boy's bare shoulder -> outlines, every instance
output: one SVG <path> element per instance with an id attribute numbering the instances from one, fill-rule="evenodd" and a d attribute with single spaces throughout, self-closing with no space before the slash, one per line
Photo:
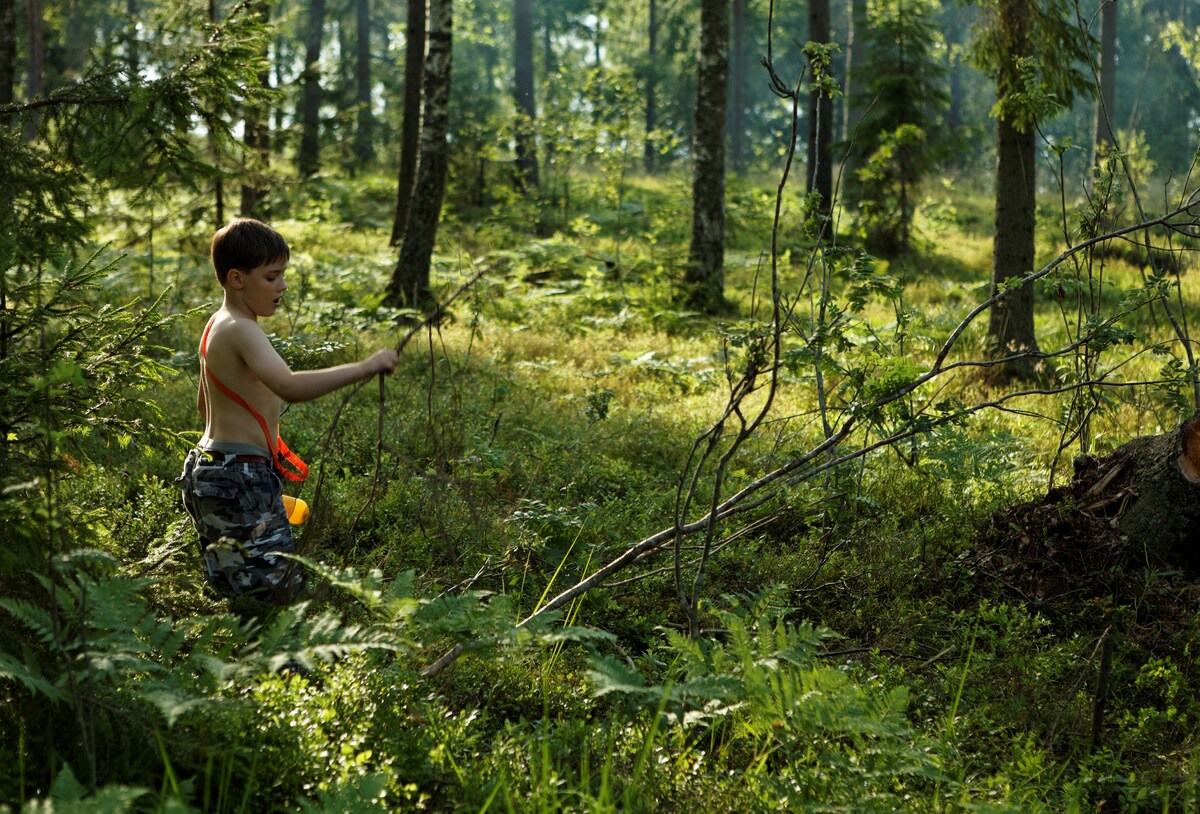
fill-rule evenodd
<path id="1" fill-rule="evenodd" d="M 218 336 L 220 345 L 237 349 L 248 345 L 253 345 L 260 341 L 266 341 L 266 336 L 261 327 L 256 321 L 230 311 L 220 310 L 214 316 L 210 333 L 210 345 Z"/>

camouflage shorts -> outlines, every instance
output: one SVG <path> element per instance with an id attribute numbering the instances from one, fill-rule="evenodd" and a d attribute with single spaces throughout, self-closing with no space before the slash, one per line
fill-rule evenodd
<path id="1" fill-rule="evenodd" d="M 295 599 L 303 590 L 303 572 L 299 564 L 277 554 L 294 552 L 294 542 L 282 499 L 282 486 L 270 463 L 235 463 L 233 456 L 212 455 L 200 449 L 193 449 L 186 458 L 180 479 L 183 502 L 198 533 L 201 558 L 207 581 L 219 595 L 232 599 L 246 598 L 273 605 L 285 604 Z"/>

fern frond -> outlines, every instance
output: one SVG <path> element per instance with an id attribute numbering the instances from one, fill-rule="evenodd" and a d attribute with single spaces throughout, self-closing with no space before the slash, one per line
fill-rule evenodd
<path id="1" fill-rule="evenodd" d="M 479 607 L 480 594 L 464 594 L 462 595 L 442 595 L 432 600 L 420 608 L 414 615 L 413 620 L 421 625 L 423 630 L 436 634 L 460 634 L 470 632 Z"/>
<path id="2" fill-rule="evenodd" d="M 0 607 L 14 617 L 28 628 L 42 641 L 47 644 L 52 645 L 58 640 L 58 634 L 53 616 L 44 608 L 24 600 L 4 598 L 0 600 Z"/>
<path id="3" fill-rule="evenodd" d="M 48 679 L 36 668 L 14 658 L 0 651 L 0 678 L 14 680 L 22 684 L 32 693 L 43 696 L 55 704 L 67 700 L 67 695 L 62 685 L 65 681 L 65 677 L 59 676 L 57 683 Z"/>

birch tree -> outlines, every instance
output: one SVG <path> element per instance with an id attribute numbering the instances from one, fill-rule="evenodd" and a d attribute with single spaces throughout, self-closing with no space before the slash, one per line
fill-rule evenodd
<path id="1" fill-rule="evenodd" d="M 452 56 L 452 0 L 429 0 L 426 56 L 425 60 L 421 135 L 416 184 L 399 258 L 388 287 L 386 302 L 393 305 L 420 309 L 435 305 L 429 281 L 432 256 L 446 183 Z"/>

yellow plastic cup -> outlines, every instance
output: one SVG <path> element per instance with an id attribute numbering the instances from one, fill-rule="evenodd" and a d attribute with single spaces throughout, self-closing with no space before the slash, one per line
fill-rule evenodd
<path id="1" fill-rule="evenodd" d="M 299 498 L 287 495 L 283 495 L 283 500 L 289 523 L 295 525 L 302 524 L 307 519 L 310 510 L 307 502 Z"/>

